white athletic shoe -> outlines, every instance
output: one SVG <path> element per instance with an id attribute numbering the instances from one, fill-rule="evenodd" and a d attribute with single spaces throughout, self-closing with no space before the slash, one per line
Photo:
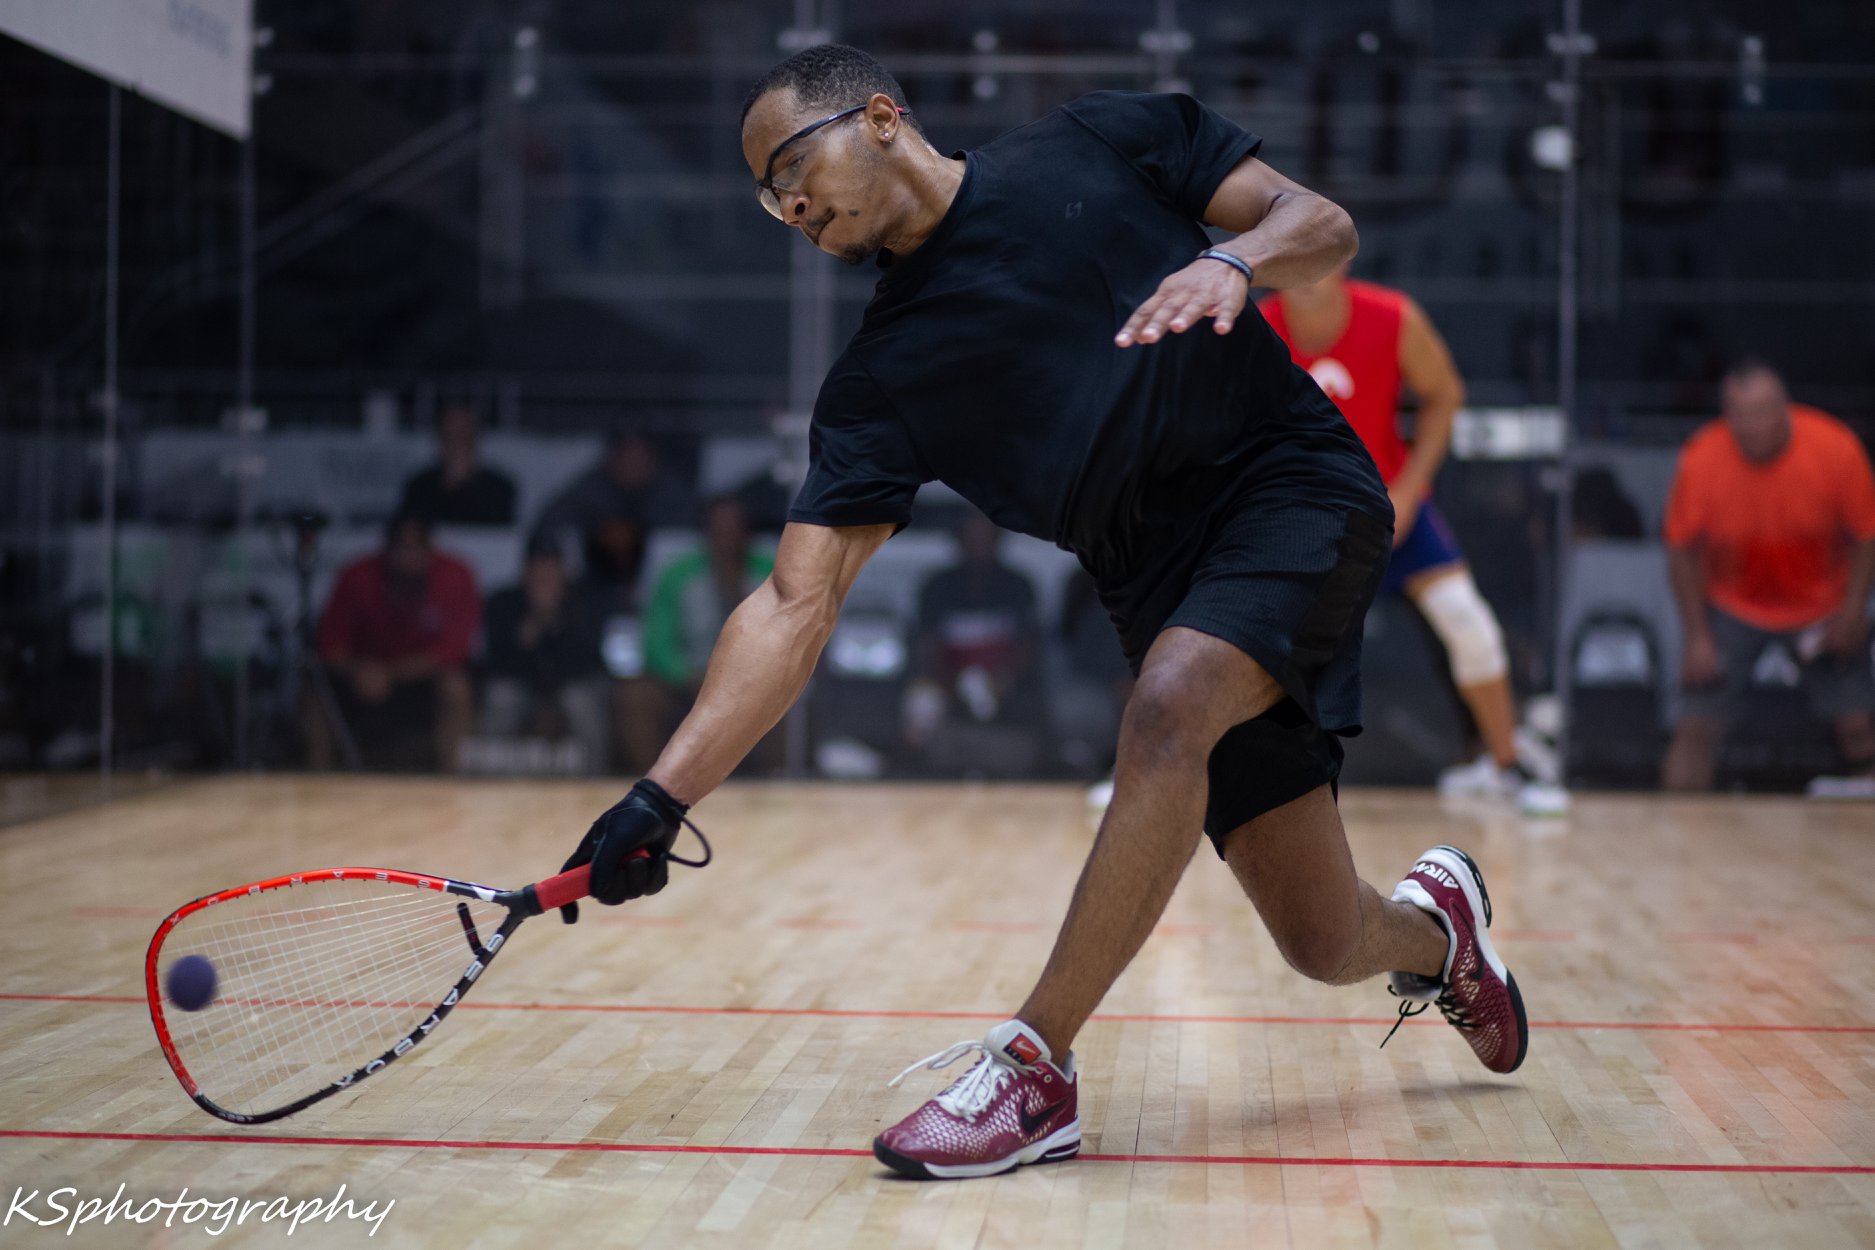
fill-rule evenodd
<path id="1" fill-rule="evenodd" d="M 1513 740 L 1518 762 L 1531 777 L 1552 784 L 1560 784 L 1562 779 L 1562 762 L 1553 735 L 1546 735 L 1520 725 L 1514 730 Z"/>
<path id="2" fill-rule="evenodd" d="M 1864 774 L 1849 776 L 1819 776 L 1809 781 L 1806 792 L 1808 797 L 1815 799 L 1853 801 L 1875 800 L 1875 775 Z"/>
<path id="3" fill-rule="evenodd" d="M 1498 798 L 1504 795 L 1500 770 L 1487 752 L 1468 763 L 1447 768 L 1440 773 L 1438 781 L 1441 796 L 1453 798 L 1482 797 Z"/>
<path id="4" fill-rule="evenodd" d="M 1479 798 L 1514 804 L 1520 814 L 1530 817 L 1553 817 L 1566 814 L 1571 806 L 1568 792 L 1560 785 L 1536 775 L 1522 763 L 1501 769 L 1487 753 L 1468 764 L 1446 769 L 1439 777 L 1439 789 L 1442 796 L 1448 798 Z"/>
<path id="5" fill-rule="evenodd" d="M 1567 814 L 1571 805 L 1569 793 L 1561 786 L 1550 782 L 1519 776 L 1516 782 L 1516 800 L 1519 813 L 1527 817 L 1559 817 Z"/>

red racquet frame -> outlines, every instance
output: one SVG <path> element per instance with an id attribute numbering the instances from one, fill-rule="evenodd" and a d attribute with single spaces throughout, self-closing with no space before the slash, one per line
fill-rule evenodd
<path id="1" fill-rule="evenodd" d="M 591 865 L 584 865 L 514 890 L 500 890 L 434 875 L 370 867 L 329 868 L 272 878 L 208 895 L 182 906 L 163 921 L 152 938 L 145 960 L 146 995 L 153 1025 L 167 1062 L 184 1089 L 203 1110 L 224 1120 L 245 1124 L 267 1123 L 295 1113 L 354 1085 L 398 1059 L 429 1035 L 457 1005 L 524 920 L 588 896 Z M 167 1005 L 159 982 L 158 961 L 166 937 L 184 918 L 227 901 L 269 891 L 286 890 L 314 881 L 361 880 L 384 882 L 467 897 L 507 907 L 509 913 L 489 939 L 471 948 L 473 957 L 459 980 L 436 1001 L 430 1014 L 405 1037 L 346 1076 L 278 1108 L 252 1113 L 237 1112 L 221 1106 L 204 1094 L 179 1053 L 166 1020 Z"/>

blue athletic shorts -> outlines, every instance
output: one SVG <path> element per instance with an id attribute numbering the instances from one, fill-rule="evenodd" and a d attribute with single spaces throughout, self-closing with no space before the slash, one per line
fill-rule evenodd
<path id="1" fill-rule="evenodd" d="M 1393 550 L 1382 586 L 1384 592 L 1400 593 L 1409 579 L 1428 570 L 1462 562 L 1464 556 L 1447 522 L 1435 504 L 1429 499 L 1421 504 L 1412 529 L 1405 539 Z"/>

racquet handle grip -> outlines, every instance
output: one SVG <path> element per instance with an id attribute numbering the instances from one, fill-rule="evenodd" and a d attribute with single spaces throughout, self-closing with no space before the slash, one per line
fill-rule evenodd
<path id="1" fill-rule="evenodd" d="M 542 912 L 552 910 L 587 897 L 590 892 L 591 864 L 585 864 L 536 883 L 534 891 Z"/>
<path id="2" fill-rule="evenodd" d="M 591 864 L 584 864 L 541 881 L 534 886 L 535 893 L 542 911 L 551 910 L 588 897 L 590 893 Z M 627 858 L 650 858 L 650 852 L 640 847 Z"/>

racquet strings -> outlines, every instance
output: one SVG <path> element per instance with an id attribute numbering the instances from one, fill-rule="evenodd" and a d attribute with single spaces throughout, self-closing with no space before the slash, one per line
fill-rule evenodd
<path id="1" fill-rule="evenodd" d="M 243 895 L 188 915 L 167 935 L 159 961 L 159 977 L 180 957 L 199 954 L 212 962 L 218 977 L 215 998 L 201 1011 L 188 1012 L 165 1000 L 163 1014 L 179 1056 L 203 1095 L 229 1111 L 250 1115 L 280 1108 L 354 1072 L 396 1045 L 425 1021 L 477 957 L 459 908 L 466 907 L 479 942 L 488 942 L 507 915 L 506 907 L 392 881 L 314 878 L 293 886 Z"/>

